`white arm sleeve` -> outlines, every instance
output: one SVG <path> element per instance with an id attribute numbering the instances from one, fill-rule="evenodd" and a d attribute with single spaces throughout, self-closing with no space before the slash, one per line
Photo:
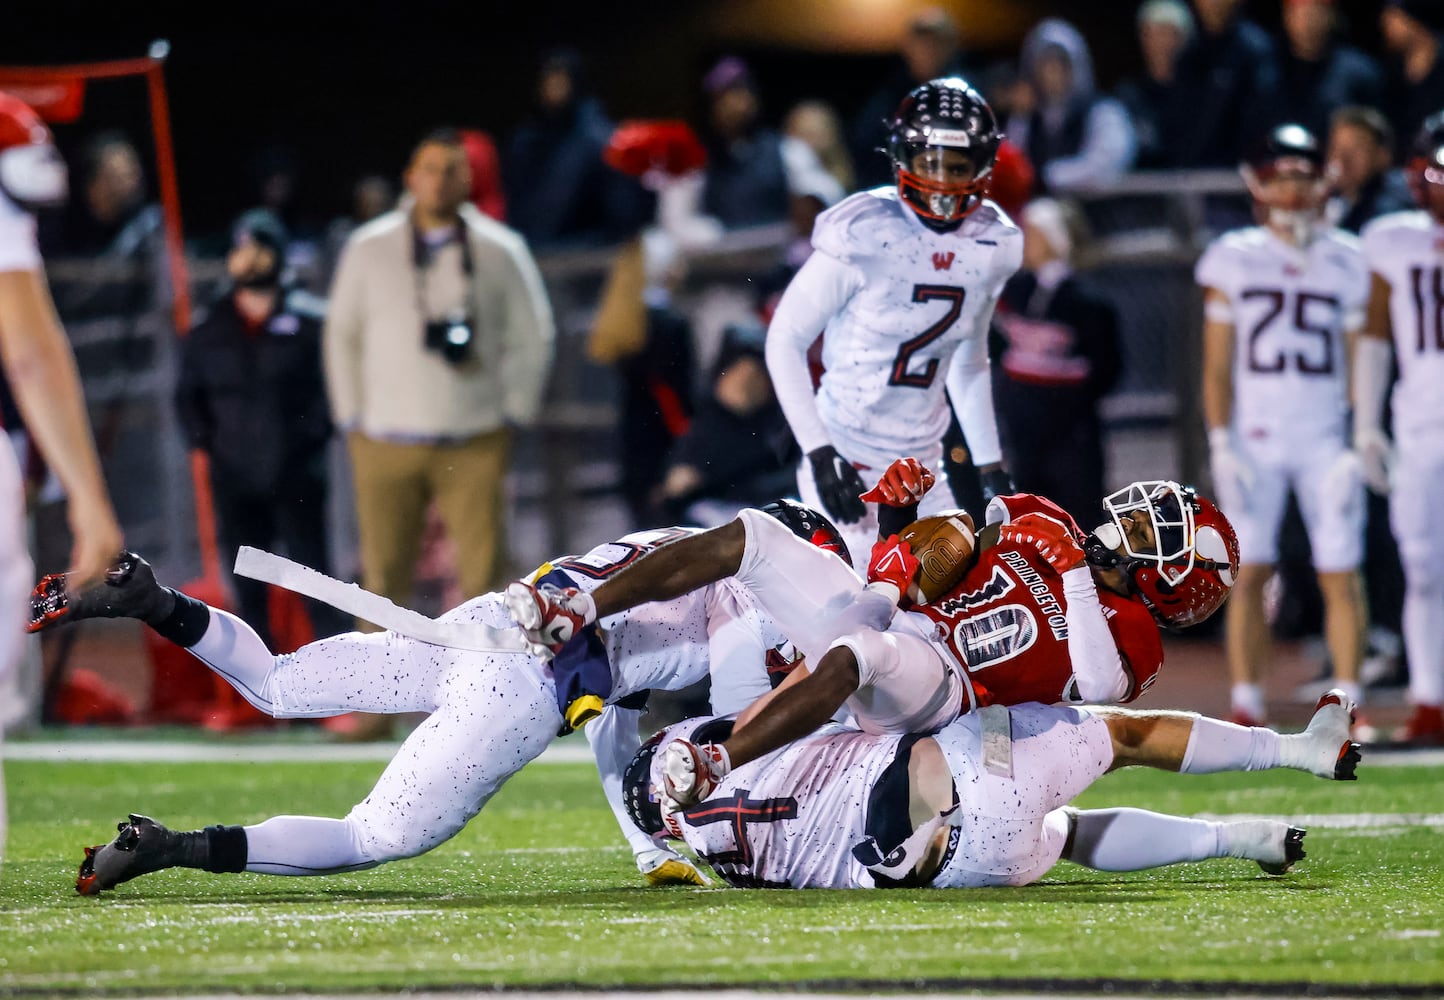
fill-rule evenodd
<path id="1" fill-rule="evenodd" d="M 951 362 L 946 383 L 949 396 L 975 465 L 981 466 L 1001 462 L 1001 450 L 993 401 L 992 384 L 987 348 L 987 336 L 997 297 L 980 318 L 977 330 L 960 345 Z"/>
<path id="2" fill-rule="evenodd" d="M 762 613 L 749 593 L 736 581 L 724 580 L 710 587 L 707 609 L 710 685 L 710 703 L 714 714 L 725 715 L 739 713 L 754 701 L 772 690 L 767 664 L 768 648 L 761 635 L 759 618 Z"/>
<path id="3" fill-rule="evenodd" d="M 634 855 L 654 849 L 659 845 L 632 822 L 625 808 L 622 781 L 625 770 L 641 744 L 639 733 L 640 710 L 608 705 L 601 714 L 585 725 L 584 731 L 593 752 L 606 799 Z"/>
<path id="4" fill-rule="evenodd" d="M 1091 571 L 1086 565 L 1062 573 L 1066 606 L 1065 616 L 1068 629 L 1068 647 L 1078 698 L 1085 702 L 1117 703 L 1128 694 L 1130 684 L 1114 639 L 1105 619 Z"/>
<path id="5" fill-rule="evenodd" d="M 821 251 L 814 251 L 792 279 L 779 302 L 768 330 L 766 342 L 766 362 L 780 405 L 804 454 L 830 443 L 828 434 L 818 414 L 806 357 L 808 349 L 827 324 L 847 303 L 862 285 L 862 275 L 859 270 Z"/>
<path id="6" fill-rule="evenodd" d="M 1382 435 L 1384 407 L 1390 385 L 1392 345 L 1389 340 L 1361 334 L 1357 339 L 1354 358 L 1355 366 L 1354 434 L 1356 443 L 1369 434 Z"/>

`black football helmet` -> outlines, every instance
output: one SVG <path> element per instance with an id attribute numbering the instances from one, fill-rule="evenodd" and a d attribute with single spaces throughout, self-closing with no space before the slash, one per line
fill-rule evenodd
<path id="1" fill-rule="evenodd" d="M 959 77 L 935 79 L 908 92 L 889 122 L 886 152 L 892 161 L 901 199 L 925 221 L 941 224 L 955 224 L 977 208 L 985 197 L 1001 139 L 994 113 L 984 98 Z M 972 180 L 961 183 L 920 176 L 912 167 L 919 152 L 952 148 L 965 154 L 974 166 Z"/>
<path id="2" fill-rule="evenodd" d="M 1413 195 L 1418 205 L 1429 212 L 1440 221 L 1444 221 L 1444 109 L 1427 117 L 1416 135 L 1413 145 L 1412 154 L 1405 171 Z"/>
<path id="3" fill-rule="evenodd" d="M 1255 202 L 1256 213 L 1268 225 L 1292 230 L 1304 238 L 1321 216 L 1326 195 L 1325 160 L 1323 148 L 1314 134 L 1302 125 L 1290 123 L 1275 127 L 1250 149 L 1240 167 L 1240 171 Z M 1282 191 L 1269 189 L 1270 182 L 1281 177 L 1305 182 Z"/>
<path id="4" fill-rule="evenodd" d="M 852 559 L 846 543 L 832 522 L 823 513 L 791 499 L 777 499 L 757 509 L 780 521 L 796 535 L 816 546 L 835 553 L 851 566 Z"/>

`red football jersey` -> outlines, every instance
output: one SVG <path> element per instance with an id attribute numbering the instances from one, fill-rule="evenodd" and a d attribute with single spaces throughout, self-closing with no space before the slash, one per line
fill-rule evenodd
<path id="1" fill-rule="evenodd" d="M 981 551 L 975 566 L 951 593 L 930 605 L 912 609 L 935 623 L 936 634 L 972 684 L 978 705 L 1075 701 L 1062 578 L 1032 546 L 1002 542 Z M 1142 602 L 1099 587 L 1099 600 L 1123 662 L 1134 681 L 1125 702 L 1133 700 L 1152 683 L 1162 665 L 1163 651 L 1159 630 Z M 996 498 L 993 503 L 1002 507 L 1002 524 L 1028 511 L 1046 514 L 1067 524 L 1081 540 L 1083 535 L 1072 518 L 1050 501 L 1030 494 Z M 998 523 L 997 511 L 990 506 L 990 523 Z"/>

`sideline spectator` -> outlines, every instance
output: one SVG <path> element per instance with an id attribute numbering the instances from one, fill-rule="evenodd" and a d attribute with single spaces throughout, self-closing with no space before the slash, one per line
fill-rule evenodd
<path id="1" fill-rule="evenodd" d="M 1385 95 L 1382 69 L 1368 55 L 1338 39 L 1339 15 L 1333 0 L 1282 0 L 1282 21 L 1285 41 L 1280 60 L 1281 103 L 1279 113 L 1283 120 L 1299 122 L 1319 137 L 1326 134 L 1333 111 L 1344 105 L 1380 106 Z"/>
<path id="2" fill-rule="evenodd" d="M 852 159 L 843 137 L 841 122 L 835 109 L 828 103 L 818 100 L 807 100 L 795 105 L 786 118 L 784 132 L 786 137 L 802 141 L 815 153 L 822 166 L 845 194 L 855 189 L 856 177 Z"/>
<path id="3" fill-rule="evenodd" d="M 1117 98 L 1128 111 L 1138 144 L 1136 166 L 1141 169 L 1160 169 L 1178 166 L 1183 161 L 1184 133 L 1190 126 L 1190 119 L 1184 109 L 1184 96 L 1178 75 L 1180 60 L 1195 32 L 1193 17 L 1184 0 L 1149 0 L 1140 7 L 1137 19 L 1137 34 L 1143 65 L 1142 75 L 1124 82 L 1117 90 Z"/>
<path id="4" fill-rule="evenodd" d="M 357 228 L 395 207 L 397 195 L 394 183 L 387 177 L 377 174 L 366 174 L 357 179 L 352 189 L 352 208 L 350 214 L 336 218 L 328 225 L 323 241 L 323 252 L 321 266 L 310 287 L 319 294 L 325 294 L 333 282 L 337 263 L 347 241 Z"/>
<path id="5" fill-rule="evenodd" d="M 57 305 L 67 320 L 103 316 L 134 317 L 169 300 L 170 290 L 160 206 L 146 201 L 145 176 L 135 146 L 120 132 L 106 131 L 91 138 L 81 154 L 81 197 L 70 201 L 59 246 L 54 249 L 61 255 L 91 258 L 97 265 L 97 281 L 70 284 L 57 293 Z"/>
<path id="6" fill-rule="evenodd" d="M 1328 173 L 1332 194 L 1328 207 L 1328 216 L 1340 228 L 1357 234 L 1368 221 L 1382 214 L 1412 209 L 1414 202 L 1402 172 L 1391 170 L 1395 143 L 1393 131 L 1383 114 L 1371 107 L 1346 106 L 1336 110 L 1331 119 L 1328 147 Z"/>
<path id="7" fill-rule="evenodd" d="M 743 506 L 756 506 L 795 491 L 797 447 L 774 390 L 765 362 L 765 329 L 737 324 L 727 330 L 711 376 L 709 393 L 700 402 L 690 426 L 673 447 L 660 491 L 659 513 L 662 523 L 696 523 L 708 528 L 731 521 Z"/>
<path id="8" fill-rule="evenodd" d="M 503 488 L 514 427 L 531 424 L 539 410 L 554 337 L 551 310 L 536 267 L 520 235 L 476 211 L 467 200 L 471 180 L 461 138 L 451 129 L 431 133 L 417 145 L 404 178 L 408 195 L 400 207 L 361 227 L 346 244 L 334 284 L 323 340 L 326 375 L 334 421 L 347 432 L 353 470 L 365 587 L 403 605 L 409 604 L 427 505 L 433 498 L 457 547 L 462 596 L 467 599 L 502 585 L 507 577 Z"/>
<path id="9" fill-rule="evenodd" d="M 889 184 L 892 180 L 889 160 L 879 152 L 885 141 L 887 124 L 902 97 L 916 87 L 934 79 L 957 76 L 967 79 L 972 71 L 961 52 L 959 30 L 952 16 L 942 7 L 930 6 L 915 13 L 898 45 L 897 60 L 879 87 L 867 98 L 850 122 L 849 141 L 857 174 L 857 189 Z M 986 94 L 991 104 L 994 95 Z"/>
<path id="10" fill-rule="evenodd" d="M 502 171 L 509 223 L 525 237 L 533 250 L 568 245 L 614 244 L 632 233 L 651 213 L 650 200 L 640 187 L 606 168 L 601 154 L 614 128 L 587 84 L 580 54 L 570 49 L 556 49 L 544 58 L 535 82 L 533 115 L 516 129 L 504 144 Z"/>
<path id="11" fill-rule="evenodd" d="M 1406 159 L 1412 151 L 1410 145 L 1425 119 L 1444 104 L 1444 59 L 1441 55 L 1441 34 L 1444 30 L 1444 4 L 1437 0 L 1385 0 L 1380 16 L 1380 28 L 1384 47 L 1396 57 L 1392 70 L 1386 107 L 1391 110 L 1398 155 Z"/>
<path id="12" fill-rule="evenodd" d="M 1005 459 L 1019 491 L 1049 496 L 1082 524 L 1097 522 L 1104 515 L 1098 500 L 1105 495 L 1103 431 L 1097 403 L 1116 384 L 1121 368 L 1117 310 L 1074 275 L 1070 264 L 1082 229 L 1075 209 L 1047 197 L 1030 202 L 1022 211 L 1023 249 L 1022 269 L 1005 285 L 990 336 L 994 378 L 994 398 Z"/>
<path id="13" fill-rule="evenodd" d="M 179 420 L 191 446 L 208 455 L 223 566 L 230 568 L 241 545 L 273 550 L 278 541 L 291 558 L 326 573 L 331 572 L 326 543 L 327 449 L 332 432 L 321 365 L 321 336 L 324 302 L 308 292 L 283 286 L 289 237 L 281 221 L 267 209 L 255 209 L 241 216 L 234 228 L 233 246 L 225 262 L 233 287 L 207 310 L 184 339 L 176 398 Z M 233 580 L 239 610 L 273 651 L 277 648 L 270 630 L 267 585 L 238 576 Z M 345 629 L 322 605 L 309 605 L 313 635 L 319 638 Z"/>
<path id="14" fill-rule="evenodd" d="M 1082 35 L 1068 22 L 1050 17 L 1033 29 L 1024 41 L 1021 60 L 1023 73 L 1034 93 L 1035 105 L 1027 115 L 1017 114 L 1005 126 L 1010 139 L 1027 153 L 1043 191 L 1058 192 L 1106 185 L 1124 175 L 1133 163 L 1136 142 L 1126 111 L 1118 101 L 1095 92 L 1091 56 Z"/>
<path id="15" fill-rule="evenodd" d="M 704 211 L 730 229 L 783 221 L 792 219 L 799 235 L 806 238 L 817 213 L 843 198 L 843 188 L 822 166 L 815 153 L 802 141 L 785 137 L 761 123 L 759 96 L 749 67 L 737 57 L 724 57 L 706 75 L 702 84 L 708 100 L 708 116 L 705 142 L 708 154 L 701 204 Z"/>
<path id="16" fill-rule="evenodd" d="M 1242 0 L 1193 0 L 1198 30 L 1181 58 L 1178 75 L 1188 127 L 1183 134 L 1185 141 L 1177 166 L 1188 167 L 1235 167 L 1249 148 L 1278 120 L 1276 105 L 1278 86 L 1278 63 L 1275 47 L 1269 35 L 1259 26 L 1238 16 Z"/>

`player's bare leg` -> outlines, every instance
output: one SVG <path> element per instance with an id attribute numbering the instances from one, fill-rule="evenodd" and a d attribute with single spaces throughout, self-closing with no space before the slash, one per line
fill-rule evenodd
<path id="1" fill-rule="evenodd" d="M 1333 667 L 1335 685 L 1342 689 L 1357 703 L 1361 700 L 1362 692 L 1357 675 L 1364 650 L 1367 613 L 1361 574 L 1356 570 L 1341 572 L 1319 572 L 1317 578 L 1324 605 L 1324 632 Z"/>
<path id="2" fill-rule="evenodd" d="M 1234 720 L 1247 725 L 1262 725 L 1267 718 L 1260 675 L 1260 665 L 1267 662 L 1271 644 L 1264 608 L 1264 589 L 1273 572 L 1272 564 L 1246 564 L 1240 566 L 1238 578 L 1226 606 L 1226 647 L 1231 679 L 1231 707 Z"/>
<path id="3" fill-rule="evenodd" d="M 1125 766 L 1142 766 L 1193 774 L 1292 768 L 1335 780 L 1355 780 L 1361 748 L 1349 738 L 1354 704 L 1343 691 L 1334 688 L 1321 698 L 1307 728 L 1299 734 L 1281 734 L 1266 727 L 1247 727 L 1191 713 L 1175 712 L 1142 712 L 1118 708 L 1090 709 L 1107 721 L 1114 746 L 1114 769 Z"/>

